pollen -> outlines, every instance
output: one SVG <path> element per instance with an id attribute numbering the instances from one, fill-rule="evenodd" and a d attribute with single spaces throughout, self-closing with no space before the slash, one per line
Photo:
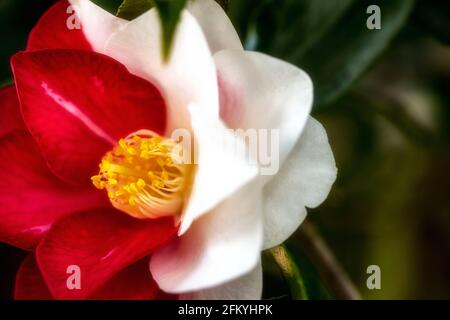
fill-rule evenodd
<path id="1" fill-rule="evenodd" d="M 147 219 L 178 215 L 182 208 L 186 186 L 186 181 L 190 173 L 189 165 L 176 163 L 174 151 L 176 144 L 174 140 L 163 138 L 148 130 L 141 130 L 119 141 L 113 149 L 104 156 L 100 164 L 99 174 L 90 178 L 97 189 L 105 189 L 112 204 L 116 208 L 136 218 Z"/>

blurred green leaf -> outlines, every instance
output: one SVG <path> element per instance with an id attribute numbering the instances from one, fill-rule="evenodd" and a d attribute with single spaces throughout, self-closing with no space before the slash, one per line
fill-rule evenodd
<path id="1" fill-rule="evenodd" d="M 117 13 L 117 16 L 123 18 L 123 19 L 132 20 L 147 11 L 151 9 L 155 4 L 153 0 L 125 0 L 120 6 Z"/>
<path id="2" fill-rule="evenodd" d="M 305 289 L 308 295 L 309 300 L 326 300 L 331 298 L 329 293 L 324 286 L 324 285 L 316 268 L 315 267 L 305 254 L 302 253 L 297 242 L 294 237 L 284 245 L 288 248 L 291 258 L 301 271 L 301 273 Z"/>
<path id="3" fill-rule="evenodd" d="M 297 300 L 309 300 L 301 273 L 286 247 L 281 245 L 270 250 L 271 253 L 274 259 L 277 263 L 282 273 L 284 278 L 288 285 L 290 290 L 291 298 Z"/>
<path id="4" fill-rule="evenodd" d="M 155 0 L 155 5 L 158 10 L 161 20 L 163 31 L 163 54 L 166 60 L 170 57 L 170 52 L 173 40 L 180 15 L 184 7 L 186 6 L 187 0 L 174 0 L 170 1 L 164 0 Z"/>
<path id="5" fill-rule="evenodd" d="M 26 48 L 27 39 L 31 30 L 45 10 L 52 4 L 52 0 L 29 1 L 27 0 L 0 0 L 0 38 L 2 39 L 0 43 L 0 82 L 4 85 L 12 82 L 12 74 L 10 68 L 10 58 L 15 53 Z"/>
<path id="6" fill-rule="evenodd" d="M 320 0 L 285 0 L 281 1 L 273 0 L 260 1 L 259 13 L 256 14 L 255 21 L 255 25 L 256 31 L 259 35 L 258 51 L 259 50 L 279 56 L 290 57 L 288 56 L 301 57 L 309 49 L 320 40 L 323 35 L 332 28 L 356 0 L 342 0 L 338 1 Z"/>
<path id="7" fill-rule="evenodd" d="M 95 3 L 99 6 L 113 14 L 115 14 L 116 13 L 118 8 L 122 2 L 124 0 L 90 0 Z"/>
<path id="8" fill-rule="evenodd" d="M 235 27 L 242 41 L 246 41 L 248 36 L 249 26 L 254 17 L 255 12 L 258 7 L 258 3 L 254 3 L 252 8 L 251 2 L 244 0 L 238 1 L 240 0 L 230 0 L 228 4 L 228 14 Z"/>
<path id="9" fill-rule="evenodd" d="M 0 89 L 8 86 L 12 84 L 13 82 L 13 80 L 11 79 L 7 79 L 9 80 L 0 80 Z"/>
<path id="10" fill-rule="evenodd" d="M 382 30 L 369 30 L 366 26 L 367 14 L 365 14 L 369 1 L 359 1 L 326 36 L 321 39 L 317 46 L 308 51 L 306 55 L 297 60 L 294 56 L 292 61 L 297 63 L 310 73 L 316 86 L 316 105 L 325 105 L 331 103 L 349 88 L 368 68 L 384 50 L 404 24 L 413 7 L 414 0 L 383 0 L 369 3 L 377 3 L 381 9 Z"/>
<path id="11" fill-rule="evenodd" d="M 438 0 L 432 0 L 424 1 L 418 1 L 417 9 L 415 11 L 415 17 L 421 27 L 446 44 L 450 44 L 450 2 L 446 1 Z"/>
<path id="12" fill-rule="evenodd" d="M 229 0 L 214 0 L 226 11 L 228 10 L 229 2 Z"/>
<path id="13" fill-rule="evenodd" d="M 163 33 L 163 55 L 166 60 L 168 60 L 173 40 L 180 15 L 188 0 L 124 0 L 120 6 L 117 13 L 118 16 L 128 19 L 133 19 L 145 12 L 154 6 L 157 8 L 161 21 Z"/>
<path id="14" fill-rule="evenodd" d="M 264 52 L 288 61 L 306 70 L 311 76 L 315 85 L 315 98 L 316 106 L 326 105 L 334 101 L 344 93 L 368 68 L 384 50 L 393 38 L 401 29 L 414 6 L 414 0 L 362 0 L 358 1 L 350 0 L 335 1 L 323 0 L 262 0 L 256 6 L 253 1 L 245 0 L 231 0 L 230 15 L 240 34 L 244 39 L 249 48 Z M 382 30 L 369 30 L 366 25 L 369 16 L 366 12 L 369 5 L 378 5 L 381 9 Z"/>

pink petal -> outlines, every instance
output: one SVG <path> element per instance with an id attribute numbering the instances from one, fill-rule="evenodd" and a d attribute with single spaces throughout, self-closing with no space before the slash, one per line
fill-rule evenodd
<path id="1" fill-rule="evenodd" d="M 72 213 L 108 205 L 107 198 L 104 193 L 92 187 L 76 187 L 68 185 L 60 180 L 51 173 L 45 163 L 36 144 L 28 133 L 24 131 L 17 131 L 0 138 L 0 172 L 2 173 L 0 181 L 0 240 L 24 249 L 32 250 L 46 232 L 54 221 Z"/>
<path id="2" fill-rule="evenodd" d="M 110 58 L 96 53 L 71 50 L 46 50 L 35 52 L 19 53 L 11 59 L 24 119 L 33 136 L 38 143 L 50 167 L 60 178 L 75 183 L 88 182 L 90 177 L 97 173 L 99 163 L 103 155 L 120 139 L 139 129 L 149 129 L 163 135 L 166 125 L 166 112 L 164 102 L 159 92 L 152 84 L 129 73 L 124 66 Z"/>
<path id="3" fill-rule="evenodd" d="M 11 85 L 4 88 L 0 89 L 0 137 L 17 130 L 21 130 L 25 128 L 20 111 L 20 107 L 17 95 L 15 86 Z"/>
<path id="4" fill-rule="evenodd" d="M 53 299 L 50 293 L 40 272 L 33 253 L 31 254 L 25 258 L 20 267 L 16 277 L 15 292 L 15 300 L 51 300 Z"/>
<path id="5" fill-rule="evenodd" d="M 80 23 L 78 24 L 79 28 L 71 28 L 78 19 L 75 15 L 70 3 L 66 0 L 62 0 L 55 3 L 40 19 L 37 24 L 31 32 L 28 41 L 27 50 L 34 50 L 62 48 L 88 50 L 92 50 L 92 48 L 84 34 L 81 28 L 82 27 Z"/>
<path id="6" fill-rule="evenodd" d="M 176 234 L 173 219 L 143 220 L 135 219 L 113 209 L 94 211 L 71 216 L 56 223 L 39 245 L 37 251 L 37 259 L 45 280 L 55 298 L 62 299 L 84 299 L 94 293 L 117 273 L 140 259 L 148 255 L 156 248 L 166 242 Z M 69 276 L 66 272 L 70 265 L 79 266 L 81 271 L 81 290 L 68 290 L 66 283 Z"/>

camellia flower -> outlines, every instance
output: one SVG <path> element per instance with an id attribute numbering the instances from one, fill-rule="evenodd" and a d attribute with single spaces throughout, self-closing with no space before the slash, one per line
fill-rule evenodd
<path id="1" fill-rule="evenodd" d="M 296 230 L 306 216 L 306 207 L 316 207 L 325 199 L 337 175 L 334 160 L 323 126 L 309 116 L 313 96 L 310 78 L 295 66 L 260 53 L 244 51 L 236 32 L 223 10 L 213 0 L 198 0 L 191 2 L 181 15 L 168 62 L 162 57 L 161 28 L 157 11 L 151 10 L 129 22 L 113 16 L 87 0 L 58 1 L 41 19 L 31 33 L 26 51 L 16 54 L 11 61 L 15 84 L 0 91 L 0 170 L 0 240 L 31 252 L 18 271 L 15 295 L 17 299 L 114 299 L 203 298 L 260 299 L 262 290 L 261 251 L 282 243 Z M 246 143 L 227 129 L 279 129 L 280 171 L 274 176 L 261 176 L 257 165 L 251 163 L 240 153 L 231 153 L 213 137 L 222 136 L 245 149 Z M 178 129 L 185 129 L 193 135 L 199 164 L 174 163 L 171 151 L 176 142 L 170 134 Z M 80 287 L 68 287 L 70 266 L 80 267 Z M 69 5 L 73 5 L 80 28 L 68 28 Z"/>

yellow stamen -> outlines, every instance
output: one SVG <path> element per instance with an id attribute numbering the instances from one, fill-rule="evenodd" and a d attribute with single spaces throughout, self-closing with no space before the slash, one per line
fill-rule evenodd
<path id="1" fill-rule="evenodd" d="M 173 161 L 174 154 L 171 153 L 177 143 L 170 139 L 163 138 L 148 130 L 141 130 L 123 139 L 119 140 L 118 145 L 104 156 L 99 166 L 100 168 L 99 174 L 91 178 L 95 187 L 99 189 L 106 189 L 110 200 L 114 207 L 136 218 L 155 218 L 179 214 L 183 203 L 185 186 L 190 170 L 188 165 L 178 164 Z"/>

